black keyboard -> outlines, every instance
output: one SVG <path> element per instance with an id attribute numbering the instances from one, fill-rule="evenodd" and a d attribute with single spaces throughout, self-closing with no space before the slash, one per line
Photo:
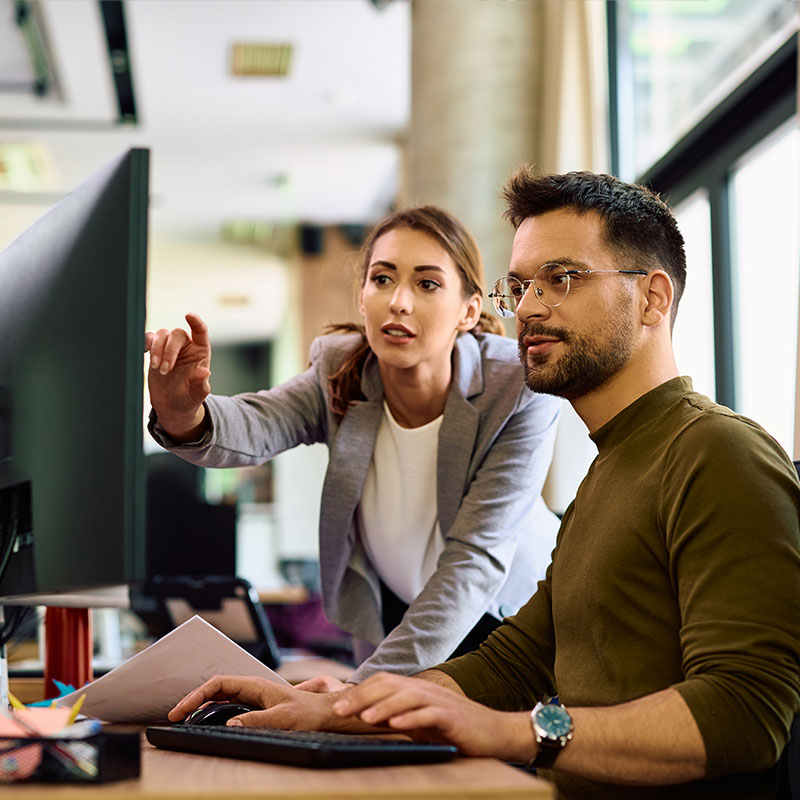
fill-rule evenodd
<path id="1" fill-rule="evenodd" d="M 459 753 L 452 745 L 413 742 L 405 740 L 380 738 L 376 736 L 304 731 L 291 731 L 257 728 L 194 725 L 188 726 L 177 725 L 172 727 L 147 727 L 146 734 L 147 741 L 159 748 L 212 755 L 264 761 L 296 766 L 335 768 L 439 762 L 451 760 Z"/>

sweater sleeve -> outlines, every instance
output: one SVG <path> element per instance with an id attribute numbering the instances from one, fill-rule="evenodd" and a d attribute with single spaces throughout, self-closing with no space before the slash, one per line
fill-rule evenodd
<path id="1" fill-rule="evenodd" d="M 680 606 L 684 680 L 674 685 L 688 705 L 700 729 L 706 748 L 708 777 L 765 769 L 777 761 L 785 744 L 793 715 L 797 712 L 800 689 L 800 491 L 793 465 L 777 444 L 758 427 L 740 417 L 735 425 L 724 413 L 705 416 L 679 437 L 667 462 L 662 520 L 667 538 L 670 575 Z"/>

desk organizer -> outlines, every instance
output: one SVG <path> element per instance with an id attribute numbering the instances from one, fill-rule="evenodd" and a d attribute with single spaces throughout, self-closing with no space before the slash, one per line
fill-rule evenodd
<path id="1" fill-rule="evenodd" d="M 140 771 L 140 737 L 138 733 L 111 733 L 102 732 L 85 738 L 64 738 L 8 737 L 0 738 L 0 783 L 23 781 L 36 781 L 82 783 L 98 783 L 139 777 Z"/>

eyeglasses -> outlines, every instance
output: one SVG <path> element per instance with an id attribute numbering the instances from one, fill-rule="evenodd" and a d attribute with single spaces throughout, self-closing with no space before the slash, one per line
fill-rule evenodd
<path id="1" fill-rule="evenodd" d="M 556 307 L 563 303 L 567 296 L 571 283 L 571 276 L 597 274 L 624 274 L 647 275 L 646 271 L 636 270 L 567 269 L 563 264 L 547 263 L 539 268 L 532 279 L 522 280 L 512 276 L 505 276 L 496 281 L 492 292 L 487 296 L 492 299 L 494 309 L 498 315 L 504 318 L 511 318 L 515 316 L 517 307 L 532 284 L 536 298 L 545 306 Z"/>

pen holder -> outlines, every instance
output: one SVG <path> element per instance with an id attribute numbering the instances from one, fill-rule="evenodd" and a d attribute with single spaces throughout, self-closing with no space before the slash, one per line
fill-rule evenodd
<path id="1" fill-rule="evenodd" d="M 101 733 L 83 738 L 0 737 L 0 784 L 26 780 L 32 781 L 98 783 L 139 777 L 140 772 L 140 735 L 136 733 Z"/>

